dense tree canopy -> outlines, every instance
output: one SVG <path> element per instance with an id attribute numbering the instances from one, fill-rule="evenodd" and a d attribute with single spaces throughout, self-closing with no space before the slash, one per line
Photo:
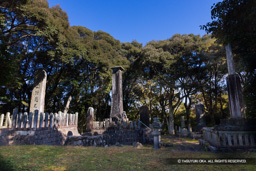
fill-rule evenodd
<path id="1" fill-rule="evenodd" d="M 226 0 L 214 6 L 212 12 L 213 21 L 203 27 L 216 38 L 213 38 L 209 35 L 202 36 L 192 34 L 186 35 L 177 34 L 166 40 L 151 41 L 143 47 L 141 43 L 136 41 L 123 43 L 115 39 L 108 33 L 101 31 L 95 32 L 83 26 L 70 26 L 67 14 L 58 6 L 49 8 L 47 0 L 2 0 L 0 4 L 0 67 L 1 71 L 0 80 L 0 112 L 3 113 L 11 110 L 16 107 L 22 112 L 27 111 L 30 104 L 30 98 L 36 71 L 40 68 L 44 68 L 47 73 L 47 82 L 45 112 L 51 112 L 64 111 L 79 112 L 79 126 L 81 133 L 85 127 L 86 111 L 91 106 L 95 108 L 97 121 L 108 117 L 110 113 L 112 66 L 121 66 L 125 68 L 123 75 L 123 89 L 124 109 L 131 120 L 138 118 L 139 107 L 145 105 L 149 107 L 151 118 L 158 116 L 164 124 L 164 130 L 173 135 L 174 125 L 179 125 L 179 119 L 181 115 L 186 116 L 187 124 L 195 125 L 195 113 L 193 108 L 196 103 L 203 103 L 206 108 L 207 123 L 211 125 L 218 123 L 220 118 L 228 117 L 227 93 L 225 79 L 227 73 L 224 46 L 229 41 L 232 45 L 237 62 L 242 60 L 244 65 L 237 65 L 237 69 L 243 81 L 244 92 L 247 93 L 246 98 L 247 112 L 251 118 L 255 116 L 251 113 L 256 111 L 252 104 L 256 94 L 248 93 L 248 89 L 253 87 L 255 82 L 255 63 L 247 62 L 255 57 L 255 31 L 255 24 L 251 26 L 249 22 L 255 22 L 255 5 L 253 1 L 236 1 Z M 246 13 L 240 14 L 247 7 Z"/>

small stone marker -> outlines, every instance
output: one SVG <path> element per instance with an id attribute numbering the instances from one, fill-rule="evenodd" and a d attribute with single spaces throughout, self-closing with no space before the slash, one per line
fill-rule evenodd
<path id="1" fill-rule="evenodd" d="M 53 126 L 54 120 L 53 113 L 51 113 L 50 116 L 50 123 L 49 127 L 52 128 Z"/>
<path id="2" fill-rule="evenodd" d="M 12 124 L 10 116 L 10 112 L 7 112 L 6 116 L 5 125 L 6 128 L 11 128 Z"/>
<path id="3" fill-rule="evenodd" d="M 25 112 L 23 118 L 23 128 L 26 128 L 27 126 L 27 122 L 28 116 L 27 112 Z"/>
<path id="4" fill-rule="evenodd" d="M 33 111 L 38 110 L 38 113 L 44 113 L 45 96 L 46 84 L 47 74 L 45 70 L 39 69 L 36 74 L 34 81 L 34 87 L 32 91 L 30 106 L 30 112 L 35 112 Z"/>
<path id="5" fill-rule="evenodd" d="M 144 125 L 149 126 L 149 110 L 147 106 L 142 106 L 142 108 L 141 106 L 139 110 L 140 116 L 140 121 L 143 123 L 142 126 L 143 127 L 145 127 L 143 124 L 146 124 Z"/>
<path id="6" fill-rule="evenodd" d="M 54 115 L 54 126 L 57 127 L 58 119 L 58 114 L 56 112 Z"/>
<path id="7" fill-rule="evenodd" d="M 2 127 L 4 122 L 4 114 L 1 114 L 0 123 L 0 127 Z"/>
<path id="8" fill-rule="evenodd" d="M 48 118 L 49 114 L 47 113 L 45 113 L 45 128 L 49 127 L 48 126 Z"/>
<path id="9" fill-rule="evenodd" d="M 78 112 L 75 113 L 76 120 L 75 125 L 78 125 Z"/>
<path id="10" fill-rule="evenodd" d="M 39 128 L 42 128 L 43 126 L 43 113 L 41 111 L 40 116 Z"/>
<path id="11" fill-rule="evenodd" d="M 28 128 L 32 128 L 33 126 L 33 121 L 32 123 L 33 119 L 33 112 L 29 112 L 29 117 Z"/>
<path id="12" fill-rule="evenodd" d="M 17 120 L 18 109 L 16 107 L 13 111 L 12 125 L 12 128 L 16 128 L 16 124 Z"/>
<path id="13" fill-rule="evenodd" d="M 22 118 L 23 113 L 22 115 L 21 111 L 18 115 L 18 128 L 21 128 Z"/>
<path id="14" fill-rule="evenodd" d="M 91 107 L 89 107 L 87 112 L 86 125 L 86 130 L 87 132 L 91 132 L 93 129 L 94 128 L 93 125 L 94 121 L 93 123 L 94 119 L 94 109 Z"/>
<path id="15" fill-rule="evenodd" d="M 36 110 L 34 112 L 34 117 L 33 128 L 37 129 L 35 128 L 37 128 L 38 120 L 39 116 L 38 118 L 39 113 L 38 112 L 40 111 Z"/>

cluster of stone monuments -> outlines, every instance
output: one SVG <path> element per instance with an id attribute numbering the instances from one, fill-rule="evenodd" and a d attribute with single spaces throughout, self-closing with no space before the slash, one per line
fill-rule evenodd
<path id="1" fill-rule="evenodd" d="M 73 114 L 69 114 L 65 112 L 51 113 L 44 113 L 44 102 L 47 73 L 43 70 L 39 70 L 35 78 L 35 83 L 31 99 L 29 114 L 25 113 L 20 113 L 15 109 L 12 116 L 8 112 L 6 118 L 3 113 L 0 118 L 0 142 L 4 135 L 9 136 L 8 130 L 3 130 L 3 128 L 9 129 L 17 135 L 37 135 L 23 142 L 29 144 L 62 144 L 92 146 L 104 146 L 114 144 L 131 144 L 135 142 L 150 143 L 154 142 L 154 148 L 159 148 L 160 138 L 161 124 L 158 118 L 153 118 L 153 123 L 149 125 L 149 111 L 147 106 L 142 106 L 139 111 L 140 117 L 137 121 L 129 121 L 125 112 L 123 110 L 122 75 L 123 68 L 119 66 L 110 68 L 113 70 L 112 81 L 112 93 L 110 117 L 106 118 L 102 121 L 95 121 L 94 110 L 91 106 L 87 111 L 86 132 L 84 135 L 80 135 L 77 130 L 78 118 L 78 113 Z M 230 110 L 231 119 L 222 119 L 219 125 L 210 128 L 206 127 L 205 118 L 205 111 L 203 103 L 195 106 L 196 111 L 197 125 L 194 129 L 195 132 L 203 132 L 203 137 L 198 141 L 202 145 L 206 145 L 215 150 L 223 148 L 250 148 L 255 147 L 256 129 L 256 121 L 252 119 L 247 119 L 244 112 L 241 88 L 239 77 L 235 72 L 234 67 L 231 49 L 230 45 L 227 45 L 226 50 L 229 75 L 228 74 L 227 80 Z M 176 135 L 184 137 L 188 136 L 193 137 L 192 129 L 190 125 L 185 126 L 184 116 L 181 116 L 181 127 L 174 126 Z M 60 132 L 60 134 L 56 133 L 56 130 Z M 18 129 L 26 129 L 21 131 Z M 34 132 L 30 132 L 32 128 Z"/>
<path id="2" fill-rule="evenodd" d="M 47 73 L 41 69 L 37 71 L 34 81 L 34 87 L 32 93 L 29 113 L 25 112 L 18 112 L 17 108 L 14 109 L 12 115 L 8 111 L 5 115 L 1 113 L 0 122 L 0 144 L 40 144 L 59 145 L 64 144 L 68 132 L 72 132 L 73 135 L 79 135 L 77 128 L 78 122 L 78 113 L 72 114 L 59 111 L 58 113 L 45 113 L 44 110 L 45 97 L 46 83 Z"/>

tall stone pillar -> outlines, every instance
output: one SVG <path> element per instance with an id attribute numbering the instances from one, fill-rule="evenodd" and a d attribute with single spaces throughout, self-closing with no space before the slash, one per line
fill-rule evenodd
<path id="1" fill-rule="evenodd" d="M 231 46 L 229 43 L 226 47 L 226 55 L 227 59 L 228 71 L 229 74 L 227 78 L 228 95 L 229 99 L 229 106 L 230 114 L 231 118 L 236 119 L 242 118 L 246 118 L 244 111 L 243 95 L 242 94 L 241 85 L 239 76 L 235 72 L 234 64 L 232 54 Z"/>
<path id="2" fill-rule="evenodd" d="M 110 118 L 112 118 L 112 120 L 120 120 L 122 116 L 123 110 L 123 101 L 122 84 L 122 72 L 124 69 L 120 66 L 110 68 L 113 70 L 112 81 L 112 92 L 111 107 Z"/>
<path id="3" fill-rule="evenodd" d="M 39 69 L 36 74 L 34 81 L 34 87 L 32 91 L 30 106 L 30 112 L 35 112 L 33 111 L 38 110 L 40 115 L 40 113 L 44 113 L 45 97 L 46 86 L 47 74 L 45 70 L 41 69 Z"/>

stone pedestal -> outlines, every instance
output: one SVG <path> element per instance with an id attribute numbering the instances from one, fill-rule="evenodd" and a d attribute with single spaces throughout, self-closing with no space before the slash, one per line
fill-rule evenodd
<path id="1" fill-rule="evenodd" d="M 111 69 L 113 70 L 112 83 L 112 93 L 111 106 L 110 119 L 111 117 L 113 121 L 118 120 L 118 121 L 121 120 L 122 115 L 123 111 L 123 101 L 122 84 L 122 72 L 124 69 L 122 67 L 118 66 L 116 67 L 112 67 Z"/>
<path id="2" fill-rule="evenodd" d="M 155 129 L 152 133 L 152 134 L 154 138 L 153 139 L 154 143 L 154 147 L 152 148 L 156 149 L 159 149 L 161 147 L 159 146 L 160 140 L 160 132 L 159 131 Z"/>

